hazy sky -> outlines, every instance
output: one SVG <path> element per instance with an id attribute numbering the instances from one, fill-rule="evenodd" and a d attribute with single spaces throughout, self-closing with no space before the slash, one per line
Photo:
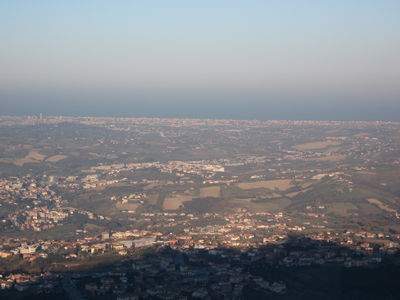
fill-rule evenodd
<path id="1" fill-rule="evenodd" d="M 254 119 L 263 116 L 257 108 L 265 109 L 270 105 L 279 110 L 279 103 L 284 103 L 278 118 L 285 118 L 285 111 L 290 111 L 291 103 L 298 106 L 315 104 L 332 108 L 332 101 L 367 110 L 364 119 L 381 108 L 382 120 L 385 115 L 384 108 L 395 117 L 393 109 L 400 111 L 400 0 L 381 0 L 289 1 L 245 0 L 159 1 L 102 1 L 98 0 L 40 1 L 0 0 L 0 114 L 20 114 L 41 112 L 60 114 L 109 114 L 109 107 L 116 114 L 152 114 L 152 110 L 141 111 L 144 100 L 172 107 L 178 116 L 194 116 L 179 110 L 179 105 L 185 104 L 189 113 L 192 107 L 201 107 L 201 100 L 210 109 L 214 100 L 222 110 L 228 106 L 239 108 L 231 115 L 240 117 L 240 104 L 249 101 L 255 106 Z M 153 107 L 153 116 L 163 115 Z M 101 105 L 91 111 L 90 106 L 96 103 Z M 303 117 L 290 114 L 287 119 Z M 266 112 L 266 119 L 275 117 Z M 115 106 L 120 104 L 120 113 Z"/>

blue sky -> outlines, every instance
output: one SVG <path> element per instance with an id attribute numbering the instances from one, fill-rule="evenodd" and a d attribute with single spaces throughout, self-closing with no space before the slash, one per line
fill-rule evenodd
<path id="1" fill-rule="evenodd" d="M 223 105 L 236 101 L 253 101 L 264 105 L 281 101 L 288 103 L 347 101 L 367 105 L 382 101 L 392 108 L 400 101 L 400 1 L 392 0 L 284 1 L 207 1 L 73 1 L 0 1 L 0 110 L 11 113 L 19 113 L 14 101 L 32 107 L 54 102 L 64 109 L 73 104 L 66 99 L 92 104 L 98 101 L 107 104 L 107 94 L 111 104 L 121 100 L 121 105 L 132 105 L 146 98 L 150 101 L 169 101 L 176 100 L 194 103 L 216 99 Z"/>

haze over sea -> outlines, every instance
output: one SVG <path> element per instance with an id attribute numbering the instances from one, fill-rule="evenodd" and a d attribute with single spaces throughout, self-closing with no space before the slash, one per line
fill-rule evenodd
<path id="1" fill-rule="evenodd" d="M 329 101 L 319 101 L 313 98 L 297 100 L 298 99 L 283 99 L 279 97 L 272 97 L 267 101 L 259 96 L 245 96 L 231 95 L 228 102 L 220 95 L 191 96 L 190 100 L 196 97 L 196 101 L 186 101 L 190 96 L 178 95 L 154 95 L 153 93 L 139 94 L 131 97 L 114 95 L 97 95 L 94 100 L 87 100 L 84 93 L 78 95 L 70 96 L 66 99 L 56 98 L 60 101 L 53 101 L 51 97 L 36 98 L 35 101 L 7 96 L 7 101 L 0 102 L 0 110 L 2 115 L 53 115 L 78 116 L 135 117 L 184 118 L 239 119 L 277 120 L 327 120 L 350 121 L 400 121 L 400 102 L 396 100 L 377 101 L 361 99 L 349 101 L 346 97 L 333 99 Z"/>
<path id="2" fill-rule="evenodd" d="M 370 120 L 400 121 L 400 1 L 382 0 L 313 1 L 309 0 L 189 1 L 127 1 L 79 0 L 63 1 L 38 0 L 34 1 L 0 1 L 0 115 L 43 115 L 158 117 L 200 118 L 314 120 Z"/>

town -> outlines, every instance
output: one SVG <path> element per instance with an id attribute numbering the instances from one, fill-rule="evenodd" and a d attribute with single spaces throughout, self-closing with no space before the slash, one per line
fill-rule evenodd
<path id="1" fill-rule="evenodd" d="M 222 120 L 41 117 L 0 117 L 1 140 L 0 183 L 0 298 L 29 296 L 86 299 L 235 299 L 251 298 L 316 297 L 325 293 L 312 288 L 317 285 L 309 280 L 315 272 L 352 272 L 358 268 L 378 270 L 399 263 L 400 246 L 399 193 L 400 142 L 398 134 L 400 124 L 391 122 L 244 121 Z M 338 292 L 333 285 L 328 293 Z"/>

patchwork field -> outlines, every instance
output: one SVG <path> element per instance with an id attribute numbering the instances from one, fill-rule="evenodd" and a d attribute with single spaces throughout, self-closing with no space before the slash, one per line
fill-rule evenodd
<path id="1" fill-rule="evenodd" d="M 67 155 L 57 154 L 59 155 L 54 155 L 47 158 L 46 161 L 51 162 L 58 162 L 67 158 L 69 157 Z"/>
<path id="2" fill-rule="evenodd" d="M 48 157 L 46 160 L 46 161 L 54 163 L 65 159 L 69 157 L 65 155 L 53 155 L 55 156 Z"/>
<path id="3" fill-rule="evenodd" d="M 210 197 L 219 197 L 220 195 L 220 186 L 212 186 L 210 187 L 206 187 L 200 188 L 200 196 L 201 198 Z"/>
<path id="4" fill-rule="evenodd" d="M 25 157 L 13 159 L 9 158 L 1 159 L 0 162 L 11 163 L 12 163 L 17 166 L 22 167 L 26 164 L 31 163 L 39 163 L 44 161 L 54 163 L 65 159 L 69 157 L 65 155 L 55 155 L 48 157 L 36 151 L 32 150 Z"/>
<path id="5" fill-rule="evenodd" d="M 30 151 L 24 158 L 16 159 L 14 160 L 14 164 L 18 166 L 22 166 L 27 163 L 37 163 L 43 161 L 46 157 L 46 156 L 36 151 Z"/>
<path id="6" fill-rule="evenodd" d="M 316 142 L 313 142 L 301 144 L 299 144 L 292 147 L 298 150 L 305 150 L 322 149 L 331 146 L 336 146 L 341 144 L 341 142 L 333 141 L 320 141 Z"/>
<path id="7" fill-rule="evenodd" d="M 290 198 L 294 197 L 303 192 L 303 191 L 296 191 L 298 192 L 294 192 L 286 194 L 285 196 Z M 303 190 L 305 191 L 307 190 Z"/>
<path id="8" fill-rule="evenodd" d="M 158 199 L 159 199 L 159 193 L 154 193 L 150 195 L 149 198 L 149 203 L 150 205 L 154 205 L 156 204 Z"/>
<path id="9" fill-rule="evenodd" d="M 145 191 L 150 190 L 160 185 L 157 183 L 151 183 L 147 185 L 143 188 Z"/>
<path id="10" fill-rule="evenodd" d="M 350 209 L 351 210 L 358 210 L 358 208 L 354 205 L 352 203 L 346 202 L 338 202 L 330 204 L 327 208 L 328 208 L 328 212 L 341 216 L 347 216 L 351 215 Z"/>
<path id="11" fill-rule="evenodd" d="M 258 200 L 256 200 L 253 198 L 242 198 L 238 199 L 233 199 L 232 202 L 233 203 L 238 206 L 247 208 L 248 209 L 254 212 L 260 212 L 271 211 L 269 212 L 283 211 L 286 207 L 290 205 L 292 201 L 289 199 L 285 198 L 263 199 L 262 201 Z"/>
<path id="12" fill-rule="evenodd" d="M 117 202 L 119 203 L 115 203 L 117 204 L 115 205 L 118 210 L 125 210 L 134 211 L 138 208 L 140 204 L 136 203 L 123 203 Z"/>
<path id="13" fill-rule="evenodd" d="M 347 159 L 345 155 L 338 154 L 334 154 L 336 155 L 329 155 L 322 157 L 314 158 L 310 158 L 306 160 L 315 161 L 325 161 L 334 162 Z"/>
<path id="14" fill-rule="evenodd" d="M 163 204 L 163 208 L 167 210 L 174 210 L 179 209 L 179 208 L 183 203 L 188 201 L 192 201 L 193 197 L 193 196 L 182 194 L 177 194 L 177 195 L 166 197 Z"/>
<path id="15" fill-rule="evenodd" d="M 294 186 L 293 185 L 290 179 L 281 179 L 277 180 L 272 180 L 253 182 L 246 182 L 238 183 L 237 186 L 242 189 L 246 190 L 251 189 L 256 189 L 263 188 L 273 190 L 278 189 L 276 190 L 284 191 L 289 189 Z"/>
<path id="16" fill-rule="evenodd" d="M 270 193 L 270 194 L 259 196 L 266 199 L 268 199 L 281 198 L 282 196 L 281 194 L 275 193 Z"/>
<path id="17" fill-rule="evenodd" d="M 377 206 L 381 209 L 388 212 L 394 212 L 395 214 L 396 210 L 376 199 L 370 199 L 372 198 L 366 200 L 368 201 L 368 202 Z"/>

